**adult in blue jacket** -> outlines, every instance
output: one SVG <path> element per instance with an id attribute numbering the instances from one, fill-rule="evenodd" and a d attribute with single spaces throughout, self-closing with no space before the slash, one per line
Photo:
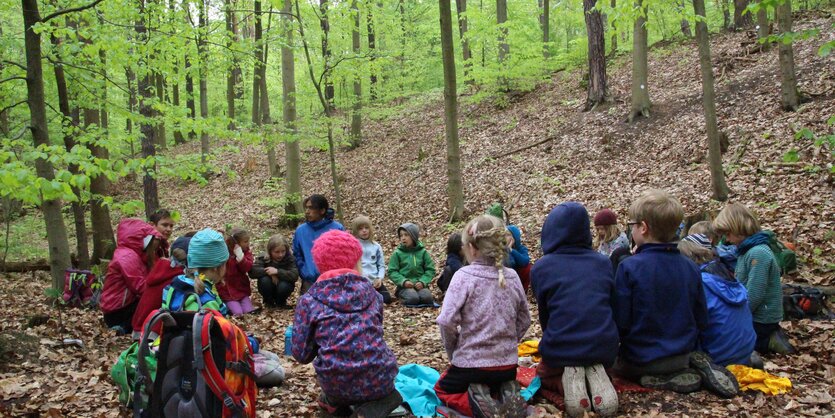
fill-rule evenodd
<path id="1" fill-rule="evenodd" d="M 310 287 L 315 283 L 320 274 L 313 260 L 312 251 L 314 241 L 325 232 L 332 230 L 339 230 L 344 231 L 343 225 L 333 219 L 334 215 L 333 209 L 329 208 L 329 203 L 325 195 L 313 194 L 303 201 L 306 222 L 298 226 L 293 237 L 293 253 L 302 282 L 299 294 L 305 294 Z"/>

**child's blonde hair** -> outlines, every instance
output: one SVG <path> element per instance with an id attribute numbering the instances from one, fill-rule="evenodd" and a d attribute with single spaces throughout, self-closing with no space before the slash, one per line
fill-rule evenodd
<path id="1" fill-rule="evenodd" d="M 362 215 L 357 215 L 351 222 L 351 232 L 355 237 L 359 239 L 359 229 L 363 227 L 369 227 L 369 241 L 373 235 L 373 228 L 370 220 L 368 216 Z"/>
<path id="2" fill-rule="evenodd" d="M 688 231 L 686 235 L 700 234 L 705 235 L 710 240 L 712 244 L 716 244 L 717 237 L 713 225 L 710 221 L 701 221 L 692 225 Z"/>
<path id="3" fill-rule="evenodd" d="M 503 263 L 507 253 L 506 229 L 503 220 L 491 215 L 480 215 L 469 222 L 462 231 L 462 244 L 465 246 L 471 244 L 479 250 L 481 257 L 486 259 L 494 263 L 498 271 L 499 285 L 505 288 L 505 279 Z"/>
<path id="4" fill-rule="evenodd" d="M 193 274 L 194 290 L 197 295 L 202 295 L 205 291 L 205 285 L 201 279 L 201 275 L 204 275 L 206 270 L 216 269 L 220 266 L 212 268 L 201 268 L 190 270 Z M 211 280 L 216 285 L 223 281 L 223 276 L 220 275 L 216 275 L 217 281 Z"/>
<path id="5" fill-rule="evenodd" d="M 632 204 L 629 209 L 630 222 L 646 222 L 649 228 L 651 237 L 661 242 L 673 242 L 676 238 L 676 232 L 681 223 L 684 216 L 683 208 L 680 202 L 666 191 L 656 189 L 645 192 L 636 200 Z"/>
<path id="6" fill-rule="evenodd" d="M 604 228 L 604 233 L 602 237 L 599 237 L 599 244 L 607 243 L 615 239 L 619 236 L 621 231 L 616 224 L 607 225 L 602 226 L 600 227 Z"/>
<path id="7" fill-rule="evenodd" d="M 280 246 L 284 246 L 287 252 L 291 252 L 290 242 L 284 235 L 280 234 L 276 234 L 271 236 L 268 242 L 267 247 L 267 256 L 271 258 L 272 251 L 276 248 Z"/>
<path id="8" fill-rule="evenodd" d="M 746 237 L 753 235 L 761 230 L 759 223 L 755 215 L 745 206 L 739 203 L 730 203 L 721 211 L 713 222 L 713 226 L 717 234 L 722 235 L 730 234 L 729 233 Z"/>
<path id="9" fill-rule="evenodd" d="M 713 251 L 698 244 L 687 240 L 680 240 L 677 247 L 681 254 L 686 256 L 699 265 L 707 263 L 711 261 L 715 258 Z"/>

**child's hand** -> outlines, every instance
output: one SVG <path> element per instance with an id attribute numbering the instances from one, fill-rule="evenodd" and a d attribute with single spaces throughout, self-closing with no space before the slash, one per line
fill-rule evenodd
<path id="1" fill-rule="evenodd" d="M 506 234 L 507 248 L 508 246 L 509 249 L 514 247 L 515 241 L 512 234 L 508 231 Z"/>
<path id="2" fill-rule="evenodd" d="M 382 280 L 380 279 L 376 279 L 372 281 L 372 285 L 375 289 L 379 289 L 382 284 Z"/>
<path id="3" fill-rule="evenodd" d="M 243 260 L 244 254 L 243 250 L 241 246 L 236 244 L 233 251 L 237 261 L 240 262 Z"/>
<path id="4" fill-rule="evenodd" d="M 416 284 L 415 282 L 414 288 L 419 291 L 420 290 L 421 290 L 426 286 L 421 282 L 417 282 Z"/>
<path id="5" fill-rule="evenodd" d="M 273 267 L 266 267 L 265 272 L 268 276 L 272 276 L 277 275 L 278 271 L 277 268 Z"/>
<path id="6" fill-rule="evenodd" d="M 403 287 L 409 289 L 414 287 L 414 284 L 410 281 L 404 281 L 403 283 Z"/>

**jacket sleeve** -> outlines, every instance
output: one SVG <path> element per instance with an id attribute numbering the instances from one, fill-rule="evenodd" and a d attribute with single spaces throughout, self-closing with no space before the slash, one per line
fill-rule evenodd
<path id="1" fill-rule="evenodd" d="M 521 290 L 517 310 L 516 326 L 517 336 L 517 342 L 521 342 L 525 336 L 531 324 L 529 308 L 525 291 Z"/>
<path id="2" fill-rule="evenodd" d="M 245 274 L 249 273 L 254 263 L 254 258 L 252 253 L 249 249 L 244 252 L 244 256 L 242 260 L 237 263 L 237 268 L 240 273 Z"/>
<path id="3" fill-rule="evenodd" d="M 376 259 L 377 269 L 378 273 L 376 278 L 381 279 L 385 277 L 386 269 L 386 265 L 382 248 L 378 243 L 376 249 L 377 254 Z"/>
<path id="4" fill-rule="evenodd" d="M 147 270 L 138 256 L 134 258 L 128 259 L 127 258 L 120 260 L 119 266 L 126 288 L 135 296 L 140 296 L 145 286 L 145 278 Z"/>
<path id="5" fill-rule="evenodd" d="M 771 263 L 767 253 L 759 248 L 754 248 L 750 249 L 751 257 L 748 261 L 748 275 L 746 285 L 749 305 L 751 312 L 756 312 L 764 303 L 768 286 L 769 270 Z"/>
<path id="6" fill-rule="evenodd" d="M 299 241 L 298 238 L 299 231 L 297 230 L 294 236 L 292 245 L 292 249 L 293 255 L 295 259 L 297 268 L 299 272 L 304 271 L 305 263 L 304 254 Z"/>
<path id="7" fill-rule="evenodd" d="M 518 246 L 518 248 L 514 246 L 510 251 L 510 256 L 513 268 L 517 268 L 524 267 L 530 264 L 530 259 L 528 250 L 525 246 L 520 243 Z"/>
<path id="8" fill-rule="evenodd" d="M 299 276 L 299 271 L 295 264 L 291 264 L 288 268 L 278 268 L 278 276 L 279 280 L 287 282 L 294 283 L 298 280 Z"/>
<path id="9" fill-rule="evenodd" d="M 424 272 L 418 280 L 428 286 L 431 282 L 435 275 L 436 271 L 435 265 L 428 251 L 424 250 L 423 253 L 423 260 Z"/>
<path id="10" fill-rule="evenodd" d="M 449 361 L 452 362 L 453 358 L 453 354 L 458 345 L 459 334 L 458 327 L 461 321 L 461 310 L 467 298 L 467 290 L 464 288 L 466 279 L 452 281 L 444 299 L 444 302 L 441 307 L 441 311 L 437 319 L 438 324 L 443 345 Z"/>
<path id="11" fill-rule="evenodd" d="M 699 279 L 696 284 L 696 299 L 694 309 L 694 316 L 696 321 L 697 327 L 700 331 L 707 329 L 708 325 L 708 309 L 706 303 L 706 299 L 702 281 L 701 279 L 701 275 L 699 272 Z"/>
<path id="12" fill-rule="evenodd" d="M 531 288 L 538 306 L 538 316 L 543 332 L 548 328 L 549 310 L 549 306 L 548 304 L 550 297 L 549 293 L 540 287 L 539 273 L 539 269 L 537 269 L 535 265 L 531 272 Z"/>
<path id="13" fill-rule="evenodd" d="M 250 278 L 255 279 L 266 276 L 266 270 L 267 257 L 260 256 L 255 259 L 249 272 Z"/>
<path id="14" fill-rule="evenodd" d="M 406 279 L 399 271 L 400 265 L 400 251 L 395 250 L 390 259 L 388 267 L 388 271 L 389 277 L 397 286 L 401 286 Z"/>
<path id="15" fill-rule="evenodd" d="M 613 300 L 613 316 L 619 331 L 620 336 L 624 336 L 631 328 L 632 296 L 631 281 L 624 265 L 622 263 L 618 268 L 616 276 L 615 293 Z"/>
<path id="16" fill-rule="evenodd" d="M 292 354 L 295 359 L 301 363 L 306 364 L 312 362 L 318 353 L 318 348 L 315 340 L 316 318 L 309 298 L 305 298 L 300 301 L 294 315 L 292 342 Z"/>

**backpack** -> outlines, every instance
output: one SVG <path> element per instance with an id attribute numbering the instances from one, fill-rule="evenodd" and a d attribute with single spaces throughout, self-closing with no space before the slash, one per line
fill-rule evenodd
<path id="1" fill-rule="evenodd" d="M 825 319 L 833 319 L 833 315 L 830 310 L 826 307 L 826 297 L 819 289 L 812 287 L 806 287 L 791 285 L 782 285 L 784 319 L 802 319 L 806 318 Z"/>
<path id="2" fill-rule="evenodd" d="M 75 307 L 90 306 L 94 306 L 98 303 L 94 299 L 93 288 L 97 283 L 95 274 L 88 270 L 69 269 L 65 270 L 64 285 L 64 289 L 62 298 L 65 305 Z"/>
<path id="3" fill-rule="evenodd" d="M 781 274 L 790 274 L 797 271 L 797 262 L 796 253 L 787 247 L 784 243 L 779 240 L 774 232 L 769 230 L 763 230 L 762 232 L 766 234 L 769 238 L 768 245 L 774 255 L 781 270 Z"/>
<path id="4" fill-rule="evenodd" d="M 137 385 L 136 375 L 137 375 L 139 343 L 135 342 L 122 352 L 110 372 L 111 377 L 119 389 L 119 401 L 128 408 L 132 407 L 135 393 L 144 393 L 144 384 Z M 157 363 L 156 358 L 153 353 L 149 353 L 145 360 L 149 370 L 149 373 L 152 379 L 156 374 Z M 144 399 L 139 407 L 144 409 L 147 399 Z"/>
<path id="5" fill-rule="evenodd" d="M 144 386 L 148 401 L 143 410 L 140 402 L 134 401 L 135 416 L 172 417 L 182 416 L 195 417 L 255 417 L 255 411 L 257 390 L 254 378 L 254 367 L 251 347 L 245 333 L 215 310 L 202 309 L 198 312 L 190 311 L 177 312 L 155 311 L 146 322 L 138 353 L 137 384 L 151 383 Z M 157 323 L 163 323 L 157 360 L 156 376 L 152 376 L 150 364 L 146 360 L 150 349 L 147 337 Z M 136 392 L 135 399 L 139 398 L 140 393 Z"/>

